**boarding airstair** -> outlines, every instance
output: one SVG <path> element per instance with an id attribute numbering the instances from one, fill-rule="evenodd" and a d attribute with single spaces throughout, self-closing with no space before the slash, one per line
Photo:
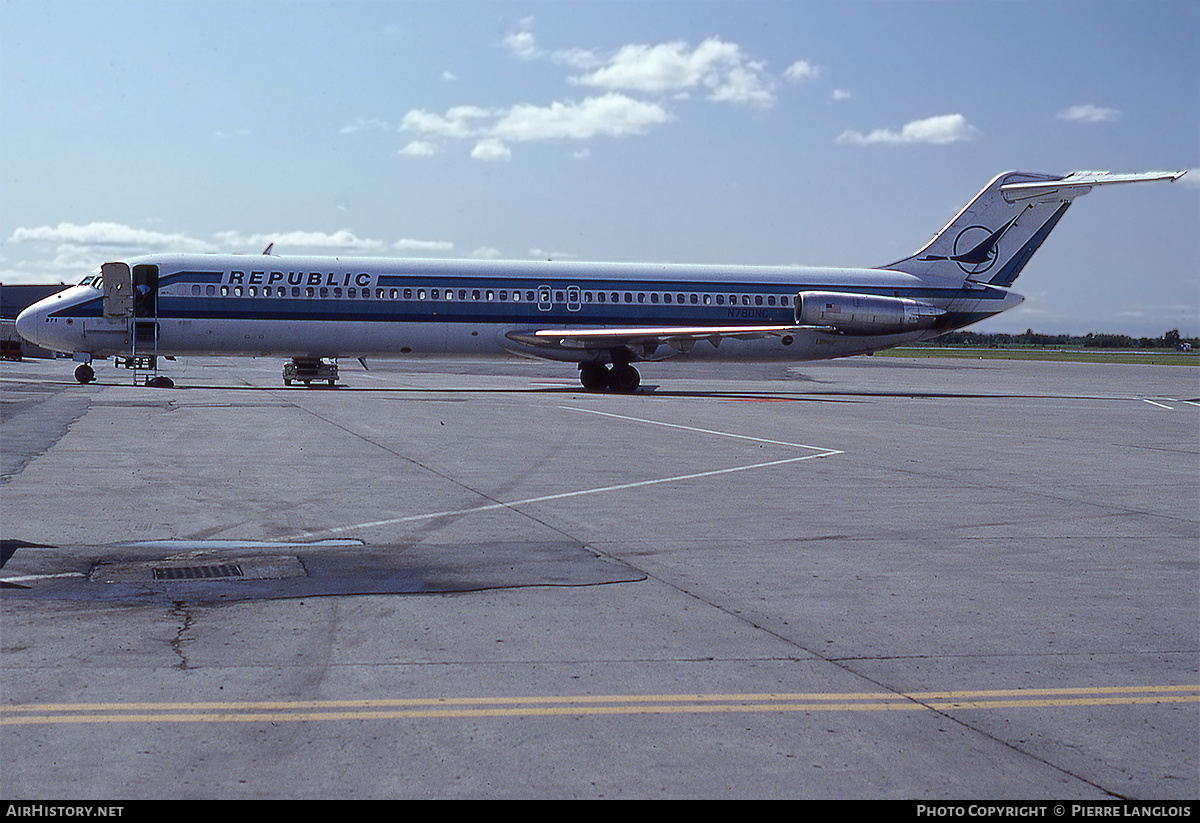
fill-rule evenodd
<path id="1" fill-rule="evenodd" d="M 171 387 L 174 381 L 158 372 L 160 327 L 158 313 L 158 267 L 153 265 L 136 265 L 131 269 L 126 263 L 106 263 L 102 268 L 104 291 L 104 318 L 110 325 L 125 324 L 125 341 L 129 346 L 130 354 L 116 356 L 117 365 L 132 371 L 134 384 L 158 387 Z"/>

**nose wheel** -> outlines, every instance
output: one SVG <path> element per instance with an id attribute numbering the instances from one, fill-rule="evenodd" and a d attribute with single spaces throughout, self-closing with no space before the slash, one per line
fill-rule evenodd
<path id="1" fill-rule="evenodd" d="M 610 368 L 600 363 L 586 363 L 580 365 L 580 380 L 583 387 L 589 391 L 603 391 L 608 389 L 618 393 L 633 393 L 640 386 L 640 375 L 636 368 L 628 364 L 616 364 Z"/>
<path id="2" fill-rule="evenodd" d="M 95 372 L 91 365 L 86 363 L 78 366 L 75 370 L 75 377 L 79 383 L 86 384 L 95 380 Z"/>

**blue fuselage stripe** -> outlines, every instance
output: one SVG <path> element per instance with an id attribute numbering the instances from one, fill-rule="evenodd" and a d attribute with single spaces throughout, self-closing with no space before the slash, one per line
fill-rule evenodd
<path id="1" fill-rule="evenodd" d="M 556 326 L 629 324 L 680 325 L 753 325 L 794 323 L 794 296 L 801 291 L 835 291 L 943 302 L 967 296 L 961 288 L 915 287 L 898 289 L 881 286 L 835 286 L 825 283 L 779 283 L 631 280 L 627 281 L 472 279 L 431 278 L 393 275 L 380 275 L 368 298 L 303 296 L 306 287 L 288 287 L 287 296 L 190 295 L 166 294 L 168 286 L 219 290 L 223 272 L 184 271 L 162 278 L 157 305 L 158 319 L 430 323 L 551 324 Z M 97 298 L 65 307 L 53 314 L 62 317 L 100 317 L 103 299 Z M 970 301 L 995 301 L 998 308 L 1009 293 L 998 289 L 971 289 Z M 979 310 L 946 317 L 955 326 L 993 313 Z M 539 304 L 540 292 L 550 290 L 550 302 Z M 453 289 L 454 300 L 443 299 L 447 289 Z M 290 296 L 293 288 L 302 288 L 300 297 Z M 520 301 L 511 300 L 514 289 L 521 293 Z M 429 296 L 436 290 L 441 296 L 435 300 Z M 604 293 L 606 302 L 599 302 L 598 293 Z M 672 302 L 662 302 L 667 294 Z"/>

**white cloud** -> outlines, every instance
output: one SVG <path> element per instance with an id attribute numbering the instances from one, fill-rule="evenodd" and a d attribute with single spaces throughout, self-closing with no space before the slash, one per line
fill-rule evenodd
<path id="1" fill-rule="evenodd" d="M 762 72 L 763 63 L 751 63 L 744 66 L 734 66 L 714 88 L 708 99 L 718 102 L 739 103 L 765 107 L 774 105 L 775 97 L 770 79 L 765 77 Z"/>
<path id="2" fill-rule="evenodd" d="M 962 114 L 946 114 L 909 122 L 898 130 L 890 129 L 876 129 L 865 135 L 857 131 L 847 130 L 836 139 L 838 143 L 864 146 L 873 145 L 906 144 L 945 144 L 973 139 L 978 134 L 978 130 L 969 124 Z"/>
<path id="3" fill-rule="evenodd" d="M 839 102 L 850 99 L 852 95 L 849 91 L 842 89 L 835 89 L 831 94 L 832 100 Z"/>
<path id="4" fill-rule="evenodd" d="M 538 52 L 534 35 L 526 30 L 509 35 L 504 38 L 504 46 L 515 55 L 523 59 L 532 59 L 538 56 Z"/>
<path id="5" fill-rule="evenodd" d="M 118 223 L 98 221 L 86 224 L 60 223 L 54 226 L 18 227 L 7 240 L 9 249 L 50 243 L 56 248 L 51 259 L 39 253 L 37 264 L 23 261 L 5 266 L 0 272 L 6 282 L 31 282 L 72 281 L 105 261 L 152 253 L 237 253 L 256 254 L 273 242 L 275 252 L 285 254 L 310 251 L 317 253 L 379 253 L 390 249 L 431 253 L 451 251 L 455 246 L 451 241 L 404 238 L 389 245 L 383 241 L 360 237 L 348 230 L 331 232 L 295 231 L 268 233 L 217 232 L 210 240 L 199 239 L 186 234 L 149 231 Z"/>
<path id="6" fill-rule="evenodd" d="M 449 251 L 453 249 L 454 245 L 451 241 L 429 241 L 405 238 L 398 241 L 392 245 L 392 248 L 399 250 L 412 251 Z"/>
<path id="7" fill-rule="evenodd" d="M 235 231 L 218 232 L 215 236 L 227 249 L 260 248 L 274 242 L 277 252 L 286 249 L 317 249 L 331 251 L 351 251 L 358 252 L 383 250 L 386 246 L 382 241 L 362 238 L 347 230 L 332 232 L 295 231 L 274 233 L 241 234 Z"/>
<path id="8" fill-rule="evenodd" d="M 600 59 L 592 51 L 576 48 L 548 51 L 539 48 L 535 36 L 527 29 L 532 23 L 531 17 L 521 21 L 522 30 L 504 37 L 503 46 L 515 56 L 524 60 L 530 60 L 544 58 L 579 69 L 593 68 L 601 63 Z"/>
<path id="9" fill-rule="evenodd" d="M 511 151 L 506 144 L 496 138 L 484 138 L 477 143 L 470 155 L 472 159 L 491 162 L 496 161 L 506 161 L 511 160 Z"/>
<path id="10" fill-rule="evenodd" d="M 648 128 L 672 121 L 674 116 L 659 104 L 637 100 L 622 94 L 610 93 L 580 101 L 553 102 L 545 106 L 523 104 L 493 111 L 470 106 L 455 107 L 443 115 L 415 109 L 405 114 L 400 130 L 419 133 L 421 139 L 410 142 L 399 153 L 406 156 L 427 156 L 439 150 L 439 141 L 471 139 L 477 142 L 470 154 L 473 159 L 491 161 L 511 159 L 512 153 L 508 143 L 559 140 L 585 140 L 601 136 L 620 137 L 644 133 Z"/>
<path id="11" fill-rule="evenodd" d="M 438 149 L 437 144 L 430 141 L 411 141 L 398 151 L 398 154 L 405 156 L 418 157 L 431 156 L 437 153 Z"/>
<path id="12" fill-rule="evenodd" d="M 9 248 L 14 249 L 54 245 L 53 255 L 48 257 L 44 251 L 30 251 L 31 259 L 21 260 L 5 266 L 0 273 L 0 279 L 7 283 L 73 282 L 105 261 L 144 254 L 168 252 L 211 253 L 219 250 L 218 246 L 185 234 L 150 231 L 112 222 L 98 221 L 86 224 L 60 223 L 54 226 L 20 227 L 14 230 L 8 241 Z"/>
<path id="13" fill-rule="evenodd" d="M 411 110 L 404 115 L 398 130 L 404 132 L 414 132 L 425 137 L 464 138 L 471 136 L 473 132 L 471 121 L 490 116 L 486 109 L 466 105 L 450 108 L 444 116 L 420 110 Z"/>
<path id="14" fill-rule="evenodd" d="M 557 50 L 549 54 L 552 60 L 576 69 L 592 69 L 602 64 L 603 60 L 591 51 L 577 48 Z"/>
<path id="15" fill-rule="evenodd" d="M 774 102 L 771 79 L 764 70 L 764 63 L 747 59 L 738 45 L 710 37 L 694 49 L 681 41 L 652 45 L 628 45 L 621 48 L 604 64 L 589 73 L 572 79 L 575 83 L 599 88 L 657 94 L 686 92 L 701 87 L 709 89 L 709 98 L 715 101 L 745 103 L 768 106 Z"/>
<path id="16" fill-rule="evenodd" d="M 795 62 L 785 70 L 784 77 L 791 82 L 803 82 L 816 79 L 820 75 L 820 70 L 815 65 L 803 60 Z"/>
<path id="17" fill-rule="evenodd" d="M 496 259 L 500 258 L 502 253 L 497 248 L 484 246 L 476 249 L 470 253 L 470 257 L 481 259 Z"/>
<path id="18" fill-rule="evenodd" d="M 625 45 L 605 56 L 583 49 L 545 50 L 531 31 L 532 19 L 519 20 L 519 30 L 503 38 L 503 47 L 522 60 L 544 59 L 583 72 L 568 79 L 572 84 L 604 90 L 596 96 L 541 104 L 522 103 L 505 108 L 484 108 L 468 105 L 454 107 L 441 114 L 415 108 L 405 113 L 398 128 L 416 138 L 399 150 L 401 156 L 420 157 L 436 154 L 452 141 L 473 140 L 470 156 L 476 160 L 505 161 L 512 158 L 511 143 L 563 140 L 585 141 L 598 137 L 622 137 L 636 135 L 677 119 L 661 99 L 644 99 L 648 96 L 685 98 L 700 90 L 709 101 L 769 107 L 774 104 L 777 79 L 768 73 L 763 62 L 751 58 L 736 44 L 712 37 L 693 47 L 681 41 L 647 45 Z M 815 65 L 801 60 L 790 65 L 783 76 L 791 82 L 811 81 L 821 73 Z M 576 159 L 588 156 L 586 149 L 573 155 Z"/>
<path id="19" fill-rule="evenodd" d="M 392 127 L 385 121 L 375 118 L 369 118 L 360 116 L 340 129 L 338 133 L 344 135 L 354 134 L 364 130 L 373 129 L 383 131 L 390 131 Z"/>
<path id="20" fill-rule="evenodd" d="M 56 226 L 20 227 L 14 230 L 9 242 L 16 243 L 36 242 L 57 244 L 61 247 L 92 248 L 116 248 L 124 250 L 143 250 L 147 252 L 165 250 L 184 252 L 211 252 L 217 250 L 212 244 L 181 234 L 150 231 L 112 222 L 94 222 L 82 225 L 63 222 Z"/>
<path id="21" fill-rule="evenodd" d="M 506 111 L 488 131 L 489 135 L 502 140 L 525 141 L 560 139 L 588 139 L 599 135 L 617 137 L 642 133 L 651 126 L 663 124 L 673 119 L 672 115 L 659 105 L 636 100 L 621 94 L 609 93 L 600 97 L 588 98 L 580 102 L 552 103 L 548 106 L 518 105 Z"/>
<path id="22" fill-rule="evenodd" d="M 1092 104 L 1082 104 L 1069 107 L 1056 115 L 1057 119 L 1069 122 L 1090 123 L 1111 122 L 1120 118 L 1120 111 L 1112 108 L 1103 107 Z"/>
<path id="23" fill-rule="evenodd" d="M 539 248 L 533 248 L 529 250 L 529 255 L 534 258 L 550 260 L 562 260 L 577 259 L 578 255 L 572 253 L 559 251 L 550 251 Z"/>

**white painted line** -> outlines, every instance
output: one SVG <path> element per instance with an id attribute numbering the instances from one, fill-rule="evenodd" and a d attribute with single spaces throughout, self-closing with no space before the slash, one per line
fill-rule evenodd
<path id="1" fill-rule="evenodd" d="M 1141 398 L 1143 402 L 1153 405 L 1157 407 L 1169 410 L 1173 410 L 1173 407 L 1162 404 L 1145 398 Z"/>
<path id="2" fill-rule="evenodd" d="M 740 466 L 696 472 L 692 473 L 539 496 L 514 501 L 489 503 L 460 509 L 410 515 L 314 531 L 310 534 L 337 534 L 361 529 L 374 528 L 453 516 L 460 516 L 556 500 L 632 489 L 672 482 L 680 482 L 783 465 L 842 454 L 840 450 L 762 438 L 651 420 L 575 407 L 559 406 L 561 409 L 710 435 L 807 450 L 815 453 Z"/>
<path id="3" fill-rule="evenodd" d="M 530 504 L 630 489 L 666 483 L 684 481 L 782 465 L 835 455 L 843 453 L 833 449 L 817 453 L 741 466 L 646 480 L 595 488 L 547 495 L 506 502 L 499 502 L 461 509 L 411 515 L 402 517 L 319 530 L 311 533 L 318 534 L 335 534 L 360 529 L 371 528 L 450 516 L 459 516 L 506 508 L 513 508 Z"/>
<path id="4" fill-rule="evenodd" d="M 781 441 L 700 428 L 604 412 L 583 408 L 564 406 L 559 406 L 561 409 L 636 422 L 699 433 L 763 443 L 819 451 L 831 455 L 844 453 L 840 451 L 803 444 Z"/>
<path id="5" fill-rule="evenodd" d="M 0 578 L 0 582 L 13 583 L 21 583 L 47 579 L 73 577 L 85 577 L 86 575 L 82 573 L 71 572 L 69 573 L 61 573 L 38 575 L 29 575 L 14 577 L 4 577 Z"/>

